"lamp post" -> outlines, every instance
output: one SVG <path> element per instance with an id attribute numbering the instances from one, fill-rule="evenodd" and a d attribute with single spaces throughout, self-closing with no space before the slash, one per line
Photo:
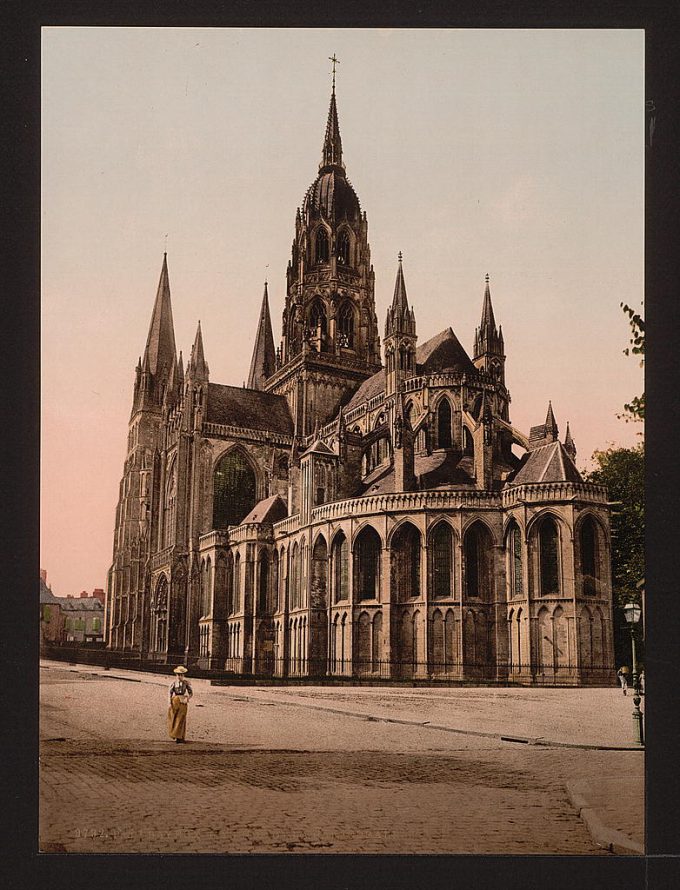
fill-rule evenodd
<path id="1" fill-rule="evenodd" d="M 636 739 L 637 743 L 642 745 L 644 739 L 642 714 L 640 710 L 640 692 L 636 658 L 635 635 L 635 628 L 640 618 L 641 612 L 640 606 L 634 603 L 628 603 L 624 608 L 624 614 L 629 627 L 631 635 L 632 653 L 632 681 L 634 697 L 633 698 L 634 708 L 632 713 Z"/>

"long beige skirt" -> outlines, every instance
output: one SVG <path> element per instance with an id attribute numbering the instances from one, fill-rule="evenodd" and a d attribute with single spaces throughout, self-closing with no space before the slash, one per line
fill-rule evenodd
<path id="1" fill-rule="evenodd" d="M 188 707 L 186 703 L 182 702 L 180 696 L 173 696 L 168 711 L 167 721 L 168 723 L 168 731 L 171 738 L 176 739 L 185 739 L 187 713 Z"/>

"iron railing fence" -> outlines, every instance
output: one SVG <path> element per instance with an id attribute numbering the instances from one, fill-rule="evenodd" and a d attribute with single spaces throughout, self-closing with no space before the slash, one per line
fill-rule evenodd
<path id="1" fill-rule="evenodd" d="M 181 654 L 149 653 L 142 657 L 139 652 L 104 649 L 96 645 L 65 645 L 43 645 L 41 655 L 46 658 L 71 663 L 89 664 L 113 668 L 140 670 L 168 674 L 179 664 L 189 667 L 192 676 L 214 679 L 256 682 L 261 679 L 282 682 L 330 683 L 338 684 L 407 682 L 416 685 L 531 685 L 550 686 L 573 685 L 616 685 L 615 672 L 612 665 L 607 664 L 539 666 L 528 663 L 474 664 L 451 660 L 433 661 L 354 659 L 287 659 L 271 656 L 257 658 L 254 666 L 251 658 L 187 657 Z"/>

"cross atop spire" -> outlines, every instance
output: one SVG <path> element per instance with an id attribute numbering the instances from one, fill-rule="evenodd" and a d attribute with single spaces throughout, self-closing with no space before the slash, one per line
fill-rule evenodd
<path id="1" fill-rule="evenodd" d="M 332 78 L 333 76 L 332 86 L 333 94 L 335 91 L 336 65 L 339 64 L 339 60 L 336 57 L 334 52 L 333 57 L 329 57 L 329 59 L 333 65 Z"/>

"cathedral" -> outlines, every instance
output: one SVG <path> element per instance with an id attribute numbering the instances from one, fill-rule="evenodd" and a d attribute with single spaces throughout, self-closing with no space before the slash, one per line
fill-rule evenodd
<path id="1" fill-rule="evenodd" d="M 319 170 L 296 213 L 279 345 L 275 348 L 266 282 L 246 387 L 212 382 L 199 324 L 186 367 L 175 343 L 167 255 L 163 262 L 144 353 L 137 365 L 106 602 L 107 648 L 152 663 L 174 664 L 256 677 L 546 684 L 604 684 L 613 678 L 612 604 L 609 512 L 605 488 L 584 482 L 575 465 L 575 447 L 568 425 L 562 442 L 550 402 L 544 421 L 524 433 L 511 424 L 502 327 L 496 324 L 488 274 L 481 292 L 481 315 L 470 355 L 450 327 L 423 340 L 408 296 L 402 256 L 398 257 L 393 299 L 384 322 L 382 345 L 375 305 L 367 217 L 346 174 L 333 84 Z"/>

